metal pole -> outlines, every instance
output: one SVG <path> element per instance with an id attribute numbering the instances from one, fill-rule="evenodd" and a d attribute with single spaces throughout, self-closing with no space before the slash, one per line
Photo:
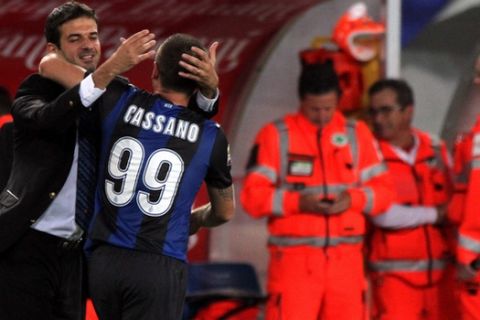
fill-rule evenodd
<path id="1" fill-rule="evenodd" d="M 396 78 L 400 77 L 400 69 L 401 61 L 400 57 L 401 47 L 401 0 L 386 0 L 386 34 L 385 51 L 386 49 L 385 63 L 386 77 L 391 78 Z"/>

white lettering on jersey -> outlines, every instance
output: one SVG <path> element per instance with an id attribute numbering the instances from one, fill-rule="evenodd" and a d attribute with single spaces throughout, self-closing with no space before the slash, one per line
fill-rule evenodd
<path id="1" fill-rule="evenodd" d="M 151 130 L 156 133 L 177 137 L 177 138 L 188 141 L 192 143 L 197 142 L 200 130 L 199 125 L 191 122 L 173 117 L 167 117 L 164 115 L 156 115 L 153 111 L 145 112 L 146 110 L 135 105 L 130 105 L 127 109 L 123 118 L 124 122 L 137 127 L 141 127 L 146 130 Z"/>
<path id="2" fill-rule="evenodd" d="M 127 123 L 131 120 L 132 116 L 132 114 L 139 108 L 135 105 L 130 105 L 127 110 L 127 111 L 124 116 L 124 122 L 128 122 Z"/>
<path id="3" fill-rule="evenodd" d="M 165 120 L 166 122 L 166 117 L 163 115 L 158 115 L 155 119 L 155 126 L 153 127 L 153 131 L 156 133 L 161 133 L 163 130 Z"/>
<path id="4" fill-rule="evenodd" d="M 145 115 L 144 119 L 142 123 L 142 128 L 146 130 L 151 130 L 152 126 L 152 120 L 154 119 L 155 115 L 153 112 L 147 112 Z"/>
<path id="5" fill-rule="evenodd" d="M 167 122 L 167 124 L 165 130 L 163 132 L 164 135 L 168 135 L 173 136 L 174 132 L 174 131 L 176 120 L 177 119 L 173 118 L 170 117 Z"/>
<path id="6" fill-rule="evenodd" d="M 130 124 L 134 125 L 138 127 L 140 126 L 142 119 L 144 115 L 144 111 L 146 111 L 142 108 L 138 108 L 130 122 Z"/>

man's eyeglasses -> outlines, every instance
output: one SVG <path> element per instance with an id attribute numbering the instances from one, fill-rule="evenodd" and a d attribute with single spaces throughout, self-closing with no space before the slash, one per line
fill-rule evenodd
<path id="1" fill-rule="evenodd" d="M 394 105 L 394 106 L 389 105 L 385 105 L 377 108 L 369 107 L 368 111 L 368 115 L 372 117 L 379 115 L 381 115 L 385 116 L 390 114 L 396 109 L 400 110 L 404 109 L 400 106 L 398 106 Z"/>

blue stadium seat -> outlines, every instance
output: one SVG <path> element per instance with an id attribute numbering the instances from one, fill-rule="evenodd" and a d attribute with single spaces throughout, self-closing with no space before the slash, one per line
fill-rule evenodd
<path id="1" fill-rule="evenodd" d="M 188 274 L 188 281 L 186 299 L 186 306 L 184 319 L 194 319 L 196 314 L 199 310 L 216 302 L 229 299 L 234 299 L 242 302 L 237 309 L 227 313 L 231 315 L 243 309 L 261 304 L 266 298 L 261 289 L 256 272 L 252 265 L 245 263 L 209 263 L 193 263 L 189 265 Z"/>

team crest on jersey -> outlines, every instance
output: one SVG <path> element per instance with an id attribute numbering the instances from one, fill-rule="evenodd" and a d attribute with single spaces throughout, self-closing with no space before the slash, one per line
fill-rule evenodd
<path id="1" fill-rule="evenodd" d="M 348 143 L 348 139 L 346 135 L 343 133 L 336 133 L 332 135 L 331 140 L 332 144 L 338 147 L 342 147 L 346 145 Z"/>

